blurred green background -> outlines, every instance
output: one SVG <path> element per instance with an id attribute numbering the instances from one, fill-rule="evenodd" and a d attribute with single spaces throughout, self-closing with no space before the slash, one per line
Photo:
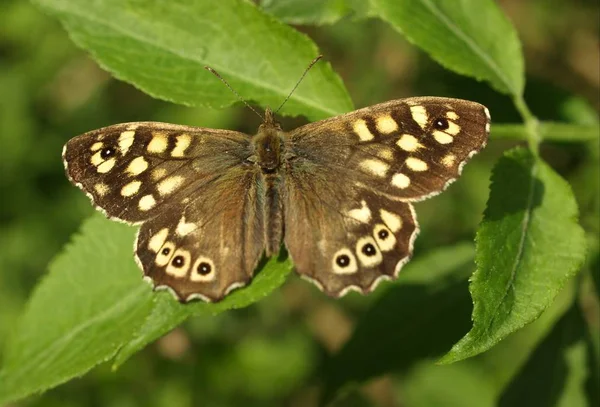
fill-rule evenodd
<path id="1" fill-rule="evenodd" d="M 255 132 L 259 121 L 249 110 L 239 106 L 218 111 L 183 107 L 156 100 L 103 72 L 89 56 L 75 47 L 57 21 L 48 17 L 25 0 L 0 0 L 0 350 L 37 282 L 44 277 L 48 263 L 93 210 L 86 197 L 65 179 L 61 158 L 62 145 L 70 138 L 86 131 L 119 122 L 151 120 Z M 227 312 L 213 318 L 194 318 L 135 356 L 115 373 L 105 364 L 85 376 L 18 404 L 26 406 L 160 406 L 315 405 L 318 395 L 317 373 L 325 358 L 342 345 L 373 299 L 353 294 L 339 301 L 331 300 L 295 276 L 270 297 L 246 309 Z M 600 103 L 599 7 L 597 0 L 501 0 L 500 5 L 514 23 L 523 42 L 528 78 L 525 98 L 539 119 L 583 123 L 596 122 Z M 296 27 L 310 36 L 343 79 L 357 107 L 408 96 L 429 95 L 460 97 L 486 103 L 496 124 L 520 121 L 508 98 L 495 93 L 486 85 L 444 70 L 381 21 L 347 17 L 330 25 Z M 338 401 L 339 405 L 414 406 L 450 405 L 466 393 L 473 394 L 472 406 L 490 402 L 492 396 L 476 377 L 495 369 L 476 359 L 453 366 L 435 367 L 429 359 L 402 373 L 394 372 L 360 386 Z M 514 142 L 497 140 L 467 166 L 462 179 L 439 197 L 416 205 L 422 232 L 417 242 L 415 257 L 439 246 L 472 239 L 487 200 L 490 170 L 496 159 Z M 598 256 L 598 145 L 544 143 L 541 154 L 573 185 L 580 205 L 581 221 L 590 237 L 592 255 Z M 598 303 L 591 298 L 585 312 L 597 329 Z M 303 118 L 281 118 L 286 129 L 305 123 Z"/>

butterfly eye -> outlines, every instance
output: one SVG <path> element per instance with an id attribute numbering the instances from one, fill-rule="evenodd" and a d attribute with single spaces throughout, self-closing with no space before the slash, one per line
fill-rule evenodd
<path id="1" fill-rule="evenodd" d="M 115 155 L 116 151 L 117 150 L 113 147 L 106 147 L 101 150 L 100 155 L 102 159 L 106 159 L 111 157 Z"/>
<path id="2" fill-rule="evenodd" d="M 206 262 L 202 262 L 198 265 L 197 270 L 197 272 L 201 275 L 209 275 L 212 270 L 212 268 L 210 264 Z"/>
<path id="3" fill-rule="evenodd" d="M 373 244 L 369 243 L 366 243 L 362 248 L 362 253 L 368 256 L 374 256 L 377 252 L 377 251 Z"/>
<path id="4" fill-rule="evenodd" d="M 377 224 L 374 229 L 373 235 L 378 246 L 381 251 L 386 252 L 394 249 L 396 243 L 396 239 L 389 228 L 383 224 Z"/>
<path id="5" fill-rule="evenodd" d="M 184 259 L 184 257 L 180 255 L 173 257 L 172 264 L 173 266 L 178 268 L 183 266 L 185 262 Z"/>
<path id="6" fill-rule="evenodd" d="M 336 260 L 336 264 L 340 267 L 343 268 L 347 267 L 350 263 L 350 259 L 348 255 L 344 254 L 337 256 Z"/>
<path id="7" fill-rule="evenodd" d="M 347 248 L 342 248 L 334 254 L 332 264 L 332 269 L 334 273 L 339 274 L 350 274 L 354 273 L 358 271 L 358 267 L 356 259 L 352 252 Z"/>
<path id="8" fill-rule="evenodd" d="M 438 130 L 444 130 L 448 129 L 449 125 L 448 120 L 444 118 L 437 118 L 434 122 L 434 127 Z"/>

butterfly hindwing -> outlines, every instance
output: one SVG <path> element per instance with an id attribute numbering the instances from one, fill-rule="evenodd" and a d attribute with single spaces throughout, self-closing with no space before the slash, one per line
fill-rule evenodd
<path id="1" fill-rule="evenodd" d="M 260 173 L 241 166 L 230 170 L 224 175 L 204 185 L 201 190 L 190 196 L 187 204 L 175 207 L 146 222 L 141 226 L 136 243 L 136 256 L 146 276 L 150 278 L 158 288 L 170 288 L 180 301 L 186 302 L 197 297 L 207 301 L 219 301 L 233 289 L 246 285 L 250 280 L 265 247 L 264 236 L 264 213 L 257 198 Z"/>
<path id="2" fill-rule="evenodd" d="M 410 259 L 418 228 L 411 203 L 392 200 L 382 195 L 377 195 L 346 177 L 332 177 L 326 166 L 312 165 L 310 172 L 299 163 L 298 167 L 292 168 L 286 173 L 285 208 L 286 229 L 285 243 L 296 270 L 301 276 L 313 282 L 328 295 L 340 297 L 352 289 L 365 293 L 372 291 L 381 280 L 395 278 L 403 265 Z"/>

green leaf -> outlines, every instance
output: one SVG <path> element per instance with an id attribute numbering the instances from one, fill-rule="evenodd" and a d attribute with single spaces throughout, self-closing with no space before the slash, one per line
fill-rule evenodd
<path id="1" fill-rule="evenodd" d="M 45 10 L 59 19 L 77 44 L 91 53 L 99 64 L 120 79 L 131 83 L 155 97 L 185 105 L 219 107 L 229 105 L 238 99 L 217 78 L 204 69 L 205 64 L 215 69 L 244 97 L 275 108 L 281 103 L 296 83 L 311 60 L 319 54 L 317 48 L 309 38 L 260 11 L 253 3 L 243 0 L 181 0 L 159 1 L 137 0 L 33 0 Z M 334 73 L 328 63 L 320 62 L 311 70 L 283 109 L 283 114 L 303 115 L 315 120 L 352 110 L 352 103 L 338 75 Z"/>
<path id="2" fill-rule="evenodd" d="M 408 264 L 401 274 L 397 284 L 390 284 L 360 320 L 351 337 L 341 350 L 327 361 L 323 371 L 325 383 L 324 399 L 329 400 L 340 387 L 351 382 L 363 381 L 394 369 L 406 369 L 421 359 L 442 353 L 468 329 L 469 322 L 467 314 L 471 308 L 467 290 L 467 277 L 471 270 L 473 258 L 473 243 L 464 243 L 437 250 Z"/>
<path id="3" fill-rule="evenodd" d="M 505 390 L 501 396 L 498 405 L 502 407 L 507 406 L 514 407 L 535 405 L 542 407 L 585 405 L 585 380 L 589 374 L 586 364 L 586 352 L 591 350 L 587 348 L 585 339 L 586 331 L 585 322 L 578 306 L 574 305 L 558 322 L 550 333 L 532 354 L 527 362 Z"/>
<path id="4" fill-rule="evenodd" d="M 600 127 L 592 125 L 583 125 L 567 123 L 544 122 L 540 122 L 538 128 L 541 140 L 550 141 L 579 142 L 593 141 L 597 141 L 600 133 Z M 491 128 L 491 137 L 494 139 L 504 139 L 527 140 L 527 130 L 524 124 L 493 124 Z"/>
<path id="5" fill-rule="evenodd" d="M 348 4 L 347 0 L 263 0 L 260 7 L 266 12 L 289 24 L 312 24 L 317 25 L 330 24 L 334 23 L 352 12 L 352 9 Z"/>
<path id="6" fill-rule="evenodd" d="M 117 355 L 115 365 L 120 365 L 131 355 L 193 315 L 214 315 L 226 310 L 245 307 L 263 298 L 282 284 L 291 269 L 290 262 L 283 256 L 268 261 L 249 286 L 235 291 L 219 303 L 196 302 L 184 305 L 176 301 L 170 293 L 160 292 L 153 294 L 149 285 L 143 282 L 141 272 L 133 260 L 132 244 L 135 238 L 135 229 L 106 219 L 98 214 L 85 223 L 81 232 L 51 266 L 49 274 L 37 288 L 21 321 L 4 354 L 4 364 L 0 373 L 0 403 L 17 399 L 55 386 L 86 372 L 96 365 Z"/>
<path id="7" fill-rule="evenodd" d="M 524 70 L 520 42 L 512 25 L 493 0 L 372 0 L 375 11 L 410 41 L 427 52 L 434 59 L 447 68 L 461 74 L 488 81 L 496 90 L 513 95 L 521 95 L 524 87 Z"/>
<path id="8" fill-rule="evenodd" d="M 49 388 L 57 385 L 86 372 L 96 365 L 113 357 L 121 345 L 129 340 L 142 324 L 152 305 L 150 287 L 141 281 L 141 273 L 133 261 L 132 248 L 135 232 L 132 228 L 106 220 L 100 214 L 85 222 L 81 231 L 51 265 L 49 273 L 36 288 L 4 353 L 4 361 L 0 374 L 0 405 Z"/>
<path id="9" fill-rule="evenodd" d="M 119 352 L 114 362 L 114 369 L 123 364 L 130 356 L 175 327 L 192 315 L 215 315 L 227 310 L 246 307 L 260 300 L 284 283 L 292 267 L 289 261 L 284 257 L 277 258 L 273 257 L 268 261 L 249 286 L 235 291 L 218 303 L 211 304 L 200 302 L 183 305 L 176 301 L 170 293 L 159 293 L 155 297 L 154 306 L 152 311 L 143 325 L 132 340 L 127 343 Z"/>
<path id="10" fill-rule="evenodd" d="M 533 157 L 529 151 L 523 148 L 517 148 L 506 153 L 496 166 L 493 173 L 490 197 L 477 237 L 476 260 L 478 267 L 473 276 L 470 289 L 474 304 L 472 330 L 454 346 L 440 362 L 449 363 L 473 356 L 490 348 L 508 335 L 536 319 L 551 304 L 561 288 L 580 268 L 585 258 L 586 244 L 583 230 L 577 222 L 578 210 L 570 186 L 545 163 Z"/>

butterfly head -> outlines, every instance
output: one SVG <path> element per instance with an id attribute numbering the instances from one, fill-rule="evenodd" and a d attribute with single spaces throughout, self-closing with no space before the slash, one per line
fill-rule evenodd
<path id="1" fill-rule="evenodd" d="M 257 135 L 254 138 L 254 144 L 257 155 L 257 163 L 265 173 L 271 173 L 276 171 L 280 164 L 281 139 L 282 129 L 280 123 L 274 120 L 274 115 L 270 108 L 267 108 L 265 112 L 265 117 L 264 121 L 259 127 Z"/>
<path id="2" fill-rule="evenodd" d="M 282 129 L 280 123 L 275 120 L 273 110 L 272 112 L 271 108 L 267 107 L 265 111 L 264 122 L 260 125 L 259 129 L 259 133 L 261 129 L 273 128 L 275 130 L 281 131 Z"/>

